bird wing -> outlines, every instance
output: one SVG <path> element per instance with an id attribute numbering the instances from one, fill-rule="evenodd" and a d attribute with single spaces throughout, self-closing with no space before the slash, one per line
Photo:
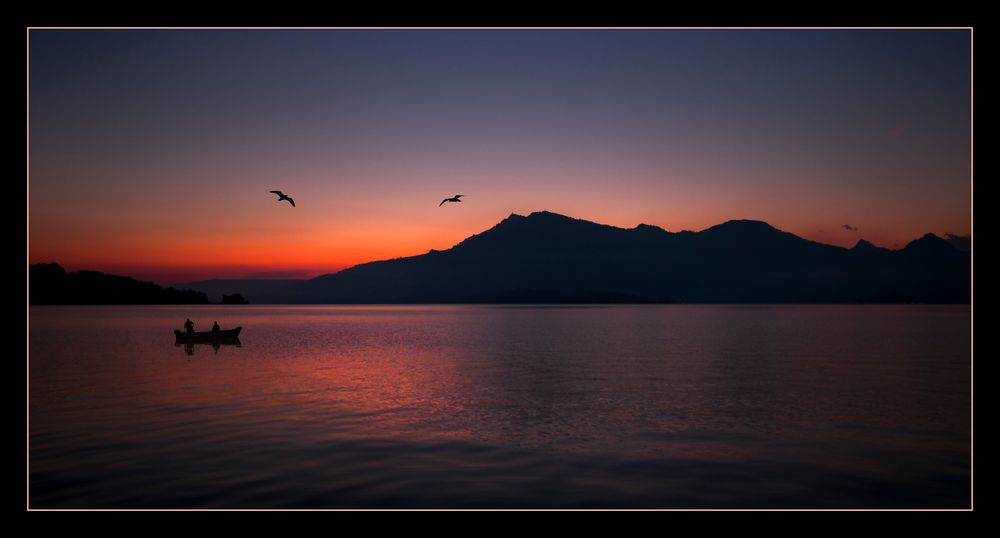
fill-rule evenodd
<path id="1" fill-rule="evenodd" d="M 287 197 L 286 195 L 285 199 L 286 199 L 290 202 L 293 207 L 295 207 L 295 203 L 293 199 L 291 197 Z"/>
<path id="2" fill-rule="evenodd" d="M 268 192 L 273 193 L 278 195 L 281 196 L 283 196 L 283 193 L 280 191 L 275 191 L 273 190 Z"/>
<path id="3" fill-rule="evenodd" d="M 462 197 L 466 195 L 464 195 L 460 194 L 453 197 L 457 199 Z"/>
<path id="4" fill-rule="evenodd" d="M 439 207 L 449 200 L 449 199 L 445 198 L 447 199 L 442 200 L 440 204 L 439 203 Z"/>

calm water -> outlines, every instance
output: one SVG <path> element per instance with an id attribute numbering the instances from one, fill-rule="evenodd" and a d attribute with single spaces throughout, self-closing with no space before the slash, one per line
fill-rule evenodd
<path id="1" fill-rule="evenodd" d="M 32 507 L 961 507 L 970 503 L 970 316 L 968 307 L 882 306 L 667 306 L 471 306 L 225 307 L 32 307 L 30 314 L 30 499 Z M 242 346 L 175 348 L 173 333 L 189 315 L 203 331 L 216 319 L 226 328 L 243 325 Z"/>

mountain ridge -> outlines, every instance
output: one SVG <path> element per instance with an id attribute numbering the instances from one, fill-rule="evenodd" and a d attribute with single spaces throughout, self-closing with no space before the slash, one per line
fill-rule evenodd
<path id="1" fill-rule="evenodd" d="M 929 233 L 896 251 L 876 246 L 862 239 L 850 249 L 805 239 L 759 220 L 733 219 L 697 232 L 686 230 L 673 232 L 645 223 L 626 229 L 547 211 L 536 211 L 525 216 L 513 212 L 490 228 L 467 237 L 450 248 L 417 255 L 368 262 L 307 280 L 276 282 L 274 288 L 259 280 L 252 281 L 253 293 L 239 289 L 240 280 L 227 281 L 228 293 L 243 293 L 252 303 L 273 302 L 310 303 L 422 303 L 539 302 L 594 302 L 789 303 L 833 303 L 968 302 L 971 297 L 970 259 L 942 238 Z M 204 289 L 204 283 L 183 283 L 193 289 Z"/>

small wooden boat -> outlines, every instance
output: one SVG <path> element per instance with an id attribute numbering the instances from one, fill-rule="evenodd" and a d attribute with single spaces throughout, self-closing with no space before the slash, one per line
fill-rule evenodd
<path id="1" fill-rule="evenodd" d="M 212 331 L 188 333 L 178 330 L 174 331 L 176 342 L 181 343 L 213 342 L 218 341 L 230 341 L 237 340 L 243 327 L 239 326 L 234 329 L 216 331 Z"/>

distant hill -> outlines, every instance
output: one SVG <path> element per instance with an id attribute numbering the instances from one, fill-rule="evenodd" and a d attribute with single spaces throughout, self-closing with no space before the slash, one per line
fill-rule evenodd
<path id="1" fill-rule="evenodd" d="M 224 288 L 213 281 L 186 283 L 193 289 L 242 294 L 254 303 L 480 303 L 607 302 L 630 303 L 668 302 L 703 303 L 968 303 L 971 296 L 970 256 L 930 233 L 899 250 L 882 249 L 862 240 L 849 249 L 809 241 L 760 221 L 734 220 L 697 232 L 671 232 L 645 224 L 627 230 L 542 211 L 523 216 L 513 214 L 490 229 L 470 237 L 450 249 L 416 256 L 361 264 L 339 272 L 303 281 L 226 281 Z"/>
<path id="2" fill-rule="evenodd" d="M 961 252 L 970 252 L 972 247 L 971 242 L 971 235 L 965 235 L 963 236 L 950 233 L 946 233 L 945 239 L 954 247 Z"/>
<path id="3" fill-rule="evenodd" d="M 42 263 L 29 266 L 30 287 L 29 292 L 29 300 L 31 305 L 128 304 L 207 304 L 208 299 L 205 293 L 191 290 L 164 289 L 152 282 L 142 282 L 129 277 L 112 275 L 94 271 L 83 270 L 75 272 L 67 272 L 56 263 Z"/>
<path id="4" fill-rule="evenodd" d="M 238 294 L 255 304 L 301 303 L 308 302 L 306 297 L 301 296 L 300 285 L 305 281 L 290 279 L 281 280 L 255 279 L 213 279 L 202 281 L 175 283 L 174 287 L 184 289 L 194 289 L 205 293 L 212 302 L 221 302 L 223 297 Z"/>

